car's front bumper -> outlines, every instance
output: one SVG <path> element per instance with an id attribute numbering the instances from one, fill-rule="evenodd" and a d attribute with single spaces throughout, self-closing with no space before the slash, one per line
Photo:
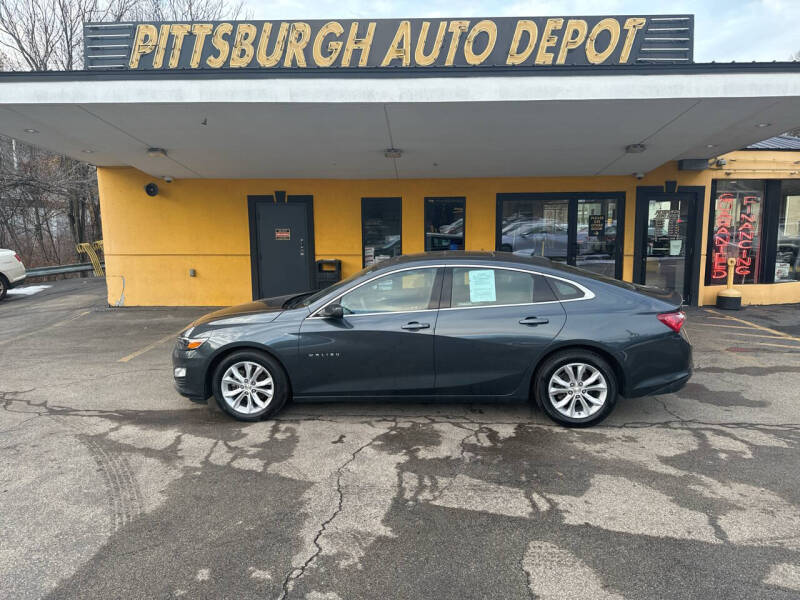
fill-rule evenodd
<path id="1" fill-rule="evenodd" d="M 207 357 L 197 350 L 184 350 L 176 344 L 172 351 L 173 379 L 176 390 L 182 395 L 196 402 L 205 402 L 209 395 L 206 376 L 209 361 Z"/>

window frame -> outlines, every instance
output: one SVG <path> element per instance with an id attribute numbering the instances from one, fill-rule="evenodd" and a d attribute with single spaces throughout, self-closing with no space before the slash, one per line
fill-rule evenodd
<path id="1" fill-rule="evenodd" d="M 445 270 L 444 281 L 442 286 L 439 310 L 461 310 L 490 309 L 508 307 L 538 305 L 589 300 L 595 298 L 594 292 L 579 283 L 564 277 L 560 277 L 538 271 L 496 265 L 466 264 L 449 264 Z M 508 270 L 522 272 L 534 276 L 538 275 L 543 277 L 549 286 L 548 278 L 564 281 L 576 287 L 584 293 L 583 297 L 564 300 L 559 300 L 555 291 L 550 287 L 555 299 L 553 300 L 524 303 L 479 305 L 473 306 L 452 306 L 452 284 L 453 272 L 454 268 L 466 268 Z"/>
<path id="2" fill-rule="evenodd" d="M 623 280 L 626 201 L 626 191 L 616 191 L 600 192 L 548 192 L 496 193 L 495 250 L 501 251 L 502 239 L 503 202 L 508 201 L 521 201 L 568 200 L 568 206 L 567 255 L 565 263 L 570 266 L 576 266 L 569 262 L 571 258 L 576 262 L 577 253 L 568 240 L 574 239 L 577 243 L 577 230 L 578 204 L 580 200 L 612 200 L 616 201 L 617 225 L 617 241 L 615 245 L 614 262 L 614 279 Z"/>
<path id="3" fill-rule="evenodd" d="M 365 242 L 366 234 L 365 227 L 365 211 L 368 205 L 372 203 L 378 203 L 389 204 L 395 202 L 399 203 L 400 213 L 400 217 L 399 221 L 400 225 L 400 238 L 399 255 L 402 255 L 403 228 L 402 201 L 402 197 L 398 196 L 390 197 L 374 197 L 361 197 L 361 244 L 362 268 L 366 268 L 365 259 Z"/>
<path id="4" fill-rule="evenodd" d="M 764 192 L 761 210 L 761 223 L 759 257 L 759 279 L 751 283 L 735 284 L 745 286 L 763 284 L 788 283 L 775 281 L 775 271 L 776 265 L 778 232 L 782 194 L 782 183 L 785 179 L 775 179 L 747 177 L 741 178 L 732 177 L 712 179 L 710 187 L 708 225 L 706 233 L 706 252 L 703 276 L 702 280 L 705 287 L 718 287 L 726 285 L 727 281 L 715 282 L 710 281 L 709 269 L 714 231 L 718 182 L 731 180 L 738 181 L 764 181 Z"/>
<path id="5" fill-rule="evenodd" d="M 367 316 L 403 314 L 426 312 L 439 309 L 441 301 L 442 287 L 442 283 L 444 276 L 445 265 L 418 265 L 415 266 L 397 269 L 378 274 L 338 294 L 314 311 L 307 319 L 325 319 L 318 314 L 331 304 L 338 303 L 342 297 L 350 293 L 363 286 L 383 278 L 407 271 L 430 269 L 436 271 L 433 284 L 433 288 L 428 308 L 403 311 L 388 311 L 364 313 L 346 314 L 343 318 L 353 318 Z"/>
<path id="6" fill-rule="evenodd" d="M 490 309 L 499 307 L 522 306 L 583 301 L 594 299 L 596 296 L 594 292 L 585 286 L 571 279 L 535 270 L 487 264 L 465 263 L 444 263 L 431 265 L 405 267 L 378 274 L 366 280 L 343 291 L 314 310 L 306 319 L 325 319 L 318 314 L 329 305 L 335 303 L 344 295 L 379 278 L 403 271 L 431 268 L 439 270 L 434 283 L 434 289 L 438 285 L 438 296 L 435 289 L 432 295 L 431 305 L 436 304 L 433 308 L 408 311 L 369 313 L 363 313 L 355 315 L 345 315 L 345 318 L 367 316 L 429 312 L 433 310 L 459 310 Z M 523 272 L 532 275 L 539 275 L 545 278 L 561 280 L 577 287 L 584 292 L 584 296 L 580 298 L 561 300 L 546 301 L 507 305 L 489 305 L 465 307 L 451 307 L 452 277 L 452 271 L 454 267 L 503 269 Z"/>
<path id="7" fill-rule="evenodd" d="M 427 247 L 428 238 L 426 228 L 428 220 L 428 205 L 440 201 L 453 204 L 460 203 L 463 207 L 463 229 L 462 244 L 465 252 L 467 248 L 466 241 L 467 217 L 466 212 L 467 205 L 466 196 L 427 196 L 424 198 L 423 221 L 423 252 L 430 253 L 442 252 L 444 250 L 428 250 Z"/>

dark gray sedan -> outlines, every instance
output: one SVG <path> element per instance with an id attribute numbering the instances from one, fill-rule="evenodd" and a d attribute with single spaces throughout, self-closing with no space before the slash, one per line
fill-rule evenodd
<path id="1" fill-rule="evenodd" d="M 221 407 L 236 419 L 251 421 L 275 415 L 289 399 L 410 398 L 507 399 L 534 400 L 553 420 L 568 426 L 588 426 L 599 422 L 611 412 L 619 394 L 628 398 L 677 391 L 692 374 L 691 347 L 681 330 L 685 318 L 679 294 L 610 279 L 543 259 L 518 257 L 507 253 L 445 252 L 432 254 L 408 255 L 382 262 L 322 291 L 265 299 L 211 313 L 194 322 L 180 336 L 173 353 L 174 376 L 179 393 L 201 402 L 213 395 Z"/>

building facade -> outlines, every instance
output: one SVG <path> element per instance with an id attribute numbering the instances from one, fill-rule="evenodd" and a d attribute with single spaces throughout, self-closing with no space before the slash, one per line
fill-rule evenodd
<path id="1" fill-rule="evenodd" d="M 712 305 L 726 278 L 727 259 L 735 258 L 734 281 L 746 304 L 800 302 L 799 148 L 791 143 L 747 147 L 800 125 L 800 63 L 694 64 L 692 15 L 645 15 L 618 17 L 529 17 L 494 19 L 86 24 L 86 70 L 75 73 L 0 73 L 0 133 L 97 164 L 110 306 L 172 305 L 229 305 L 260 297 L 303 291 L 331 280 L 328 269 L 341 265 L 341 277 L 398 254 L 454 249 L 500 251 L 552 259 L 618 279 L 679 290 L 689 304 Z"/>
<path id="2" fill-rule="evenodd" d="M 317 260 L 339 259 L 344 278 L 375 262 L 398 254 L 452 249 L 512 251 L 524 255 L 544 256 L 619 279 L 680 290 L 691 304 L 712 305 L 728 273 L 724 265 L 729 255 L 737 259 L 734 281 L 746 304 L 800 303 L 800 151 L 742 150 L 720 156 L 727 164 L 698 171 L 681 171 L 677 162 L 670 162 L 642 176 L 424 179 L 331 180 L 327 179 L 188 179 L 160 185 L 159 196 L 149 198 L 142 190 L 153 178 L 133 168 L 100 168 L 99 179 L 109 297 L 111 305 L 226 305 L 315 285 Z M 270 259 L 285 251 L 296 258 Z"/>

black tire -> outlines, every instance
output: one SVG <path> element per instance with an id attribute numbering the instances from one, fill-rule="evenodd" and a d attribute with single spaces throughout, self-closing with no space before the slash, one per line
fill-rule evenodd
<path id="1" fill-rule="evenodd" d="M 576 349 L 558 352 L 547 358 L 538 368 L 533 386 L 536 401 L 539 407 L 554 421 L 566 427 L 590 427 L 603 421 L 612 411 L 617 402 L 618 386 L 615 374 L 608 361 L 601 356 L 588 350 Z M 585 388 L 577 385 L 573 388 L 565 387 L 565 392 L 554 393 L 555 400 L 551 399 L 549 386 L 554 375 L 560 372 L 559 377 L 562 381 L 571 381 L 560 376 L 565 372 L 573 371 L 577 376 L 580 363 L 587 366 L 598 372 L 603 381 L 597 380 Z M 578 408 L 572 416 L 561 411 L 555 404 L 566 401 L 567 405 L 562 408 L 568 413 L 570 405 Z M 602 395 L 602 390 L 593 390 L 604 383 L 606 388 L 602 404 L 596 409 L 596 403 Z M 597 411 L 590 414 L 582 409 L 584 406 Z M 594 372 L 583 378 L 588 382 Z M 553 383 L 554 387 L 561 389 L 561 384 Z M 585 399 L 588 394 L 592 402 Z"/>
<path id="2" fill-rule="evenodd" d="M 4 275 L 0 273 L 0 300 L 2 300 L 6 297 L 8 290 L 10 286 L 8 281 Z"/>
<path id="3" fill-rule="evenodd" d="M 212 390 L 216 404 L 229 415 L 241 421 L 256 421 L 269 418 L 279 412 L 285 404 L 289 395 L 289 380 L 284 370 L 276 360 L 267 354 L 254 350 L 239 350 L 226 356 L 217 364 L 212 377 Z M 229 369 L 238 364 L 243 365 L 249 364 L 260 365 L 272 379 L 272 397 L 268 401 L 261 394 L 262 390 L 253 394 L 267 405 L 261 408 L 252 400 L 249 394 L 238 403 L 234 402 L 241 409 L 237 410 L 226 398 L 226 394 L 222 391 L 225 384 L 228 395 L 235 394 L 235 386 L 227 382 L 223 383 L 223 377 Z M 237 370 L 241 375 L 245 367 L 240 365 Z M 257 385 L 250 385 L 249 389 L 256 391 Z"/>

